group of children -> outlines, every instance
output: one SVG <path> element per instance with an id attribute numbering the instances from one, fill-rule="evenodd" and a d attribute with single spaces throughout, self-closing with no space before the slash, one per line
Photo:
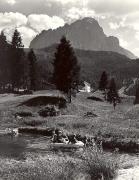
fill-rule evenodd
<path id="1" fill-rule="evenodd" d="M 73 144 L 77 143 L 76 135 L 73 135 L 72 139 L 71 137 L 70 139 L 67 135 L 63 134 L 60 130 L 55 130 L 53 133 L 52 138 L 52 142 L 55 143 L 62 143 L 66 144 L 73 143 Z"/>
<path id="2" fill-rule="evenodd" d="M 97 149 L 98 149 L 102 151 L 103 150 L 102 145 L 102 140 L 95 138 L 97 137 L 91 138 L 87 138 L 86 136 L 80 140 L 77 139 L 75 134 L 68 136 L 62 133 L 63 132 L 59 130 L 55 130 L 53 133 L 52 138 L 52 142 L 55 143 L 59 143 L 70 144 L 74 144 L 86 146 L 90 145 Z"/>

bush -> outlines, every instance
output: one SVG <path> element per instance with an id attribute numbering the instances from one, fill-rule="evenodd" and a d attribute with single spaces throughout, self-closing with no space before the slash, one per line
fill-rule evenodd
<path id="1" fill-rule="evenodd" d="M 117 147 L 119 150 L 119 151 L 131 153 L 135 153 L 138 152 L 139 148 L 139 145 L 137 141 L 133 139 L 122 139 L 111 137 L 112 138 L 107 138 L 103 139 L 103 140 L 102 144 L 104 149 L 108 149 L 115 150 Z"/>
<path id="2" fill-rule="evenodd" d="M 97 115 L 92 112 L 88 112 L 84 114 L 84 117 L 97 117 Z"/>
<path id="3" fill-rule="evenodd" d="M 57 116 L 59 114 L 59 110 L 54 106 L 48 106 L 42 109 L 38 112 L 40 116 L 44 117 L 53 116 Z"/>
<path id="4" fill-rule="evenodd" d="M 37 96 L 39 97 L 35 97 L 28 100 L 21 104 L 21 105 L 32 106 L 50 105 L 54 105 L 59 107 L 60 108 L 65 108 L 66 106 L 66 101 L 64 97 L 54 96 Z"/>
<path id="5" fill-rule="evenodd" d="M 47 136 L 52 136 L 53 134 L 54 129 L 52 128 L 44 128 L 30 127 L 21 127 L 23 128 L 18 128 L 19 133 L 23 134 L 21 133 L 30 134 L 40 135 Z"/>
<path id="6" fill-rule="evenodd" d="M 118 168 L 118 162 L 117 162 L 115 157 L 111 155 L 107 155 L 91 148 L 87 148 L 82 156 L 83 160 L 84 160 L 83 167 L 84 168 L 85 172 L 89 174 L 91 178 L 91 180 L 98 180 L 102 179 L 107 180 L 112 180 L 116 177 L 116 173 Z"/>
<path id="7" fill-rule="evenodd" d="M 32 116 L 32 113 L 28 111 L 23 111 L 15 113 L 15 116 L 19 116 L 24 117 Z"/>
<path id="8" fill-rule="evenodd" d="M 103 102 L 103 100 L 101 98 L 93 96 L 88 97 L 86 98 L 91 100 Z"/>

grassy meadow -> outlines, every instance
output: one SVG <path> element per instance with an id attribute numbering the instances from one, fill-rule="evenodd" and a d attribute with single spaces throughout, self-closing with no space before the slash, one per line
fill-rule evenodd
<path id="1" fill-rule="evenodd" d="M 94 101 L 90 99 L 86 99 L 93 94 L 85 93 L 78 93 L 76 99 L 74 96 L 72 99 L 72 103 L 67 105 L 67 107 L 60 110 L 60 115 L 55 117 L 41 117 L 38 113 L 41 109 L 45 107 L 45 105 L 36 106 L 32 106 L 20 105 L 24 102 L 34 97 L 39 96 L 51 95 L 60 96 L 59 92 L 43 91 L 45 92 L 37 92 L 33 95 L 20 96 L 10 95 L 1 95 L 0 100 L 0 128 L 3 129 L 5 128 L 34 126 L 39 127 L 56 127 L 62 130 L 67 133 L 75 133 L 83 135 L 92 136 L 96 134 L 100 134 L 103 136 L 116 136 L 126 138 L 134 138 L 139 137 L 139 124 L 138 117 L 139 113 L 138 109 L 138 105 L 133 106 L 134 97 L 127 97 L 123 98 L 121 103 L 117 105 L 115 111 L 112 104 L 105 102 Z M 15 118 L 15 113 L 20 113 L 23 112 L 32 113 L 32 116 L 23 117 L 22 119 Z M 86 116 L 86 112 L 91 112 L 97 116 L 94 117 Z"/>
<path id="2" fill-rule="evenodd" d="M 138 119 L 139 115 L 138 105 L 133 106 L 134 97 L 127 97 L 123 98 L 121 103 L 117 105 L 115 111 L 112 105 L 107 102 L 94 101 L 86 98 L 93 95 L 102 98 L 100 92 L 94 94 L 86 93 L 78 93 L 77 96 L 72 98 L 72 103 L 67 105 L 67 107 L 60 109 L 60 115 L 55 117 L 42 117 L 37 113 L 46 105 L 34 106 L 27 106 L 23 103 L 32 98 L 40 96 L 63 96 L 57 91 L 39 91 L 41 92 L 36 92 L 32 95 L 17 96 L 12 94 L 3 94 L 0 98 L 0 129 L 3 130 L 6 128 L 29 127 L 46 127 L 59 128 L 65 133 L 70 134 L 74 133 L 90 137 L 94 136 L 111 137 L 115 137 L 121 139 L 128 139 L 137 140 L 139 137 L 139 123 Z M 45 154 L 40 152 L 26 153 L 24 161 L 1 157 L 0 160 L 0 175 L 1 179 L 20 180 L 24 179 L 37 180 L 51 179 L 62 180 L 74 179 L 79 180 L 79 179 L 86 180 L 113 180 L 117 173 L 118 165 L 116 154 L 112 153 L 109 154 L 92 150 L 87 148 L 82 152 L 75 153 L 72 155 L 67 155 L 61 152 L 56 153 L 52 152 Z M 26 116 L 22 118 L 15 117 L 15 113 L 21 113 L 30 114 L 33 116 Z M 87 112 L 92 112 L 95 116 L 86 116 Z"/>

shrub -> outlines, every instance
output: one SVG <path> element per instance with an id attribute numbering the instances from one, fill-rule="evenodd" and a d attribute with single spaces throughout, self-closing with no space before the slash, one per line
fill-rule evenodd
<path id="1" fill-rule="evenodd" d="M 103 102 L 103 100 L 101 98 L 93 96 L 88 97 L 86 98 L 91 100 Z"/>
<path id="2" fill-rule="evenodd" d="M 114 137 L 109 138 L 103 139 L 103 140 L 102 144 L 104 149 L 111 149 L 113 150 L 117 148 L 119 149 L 119 151 L 131 153 L 134 152 L 138 152 L 139 148 L 139 145 L 136 140 L 132 139 L 125 139 L 127 138 L 123 139 L 121 139 Z"/>
<path id="3" fill-rule="evenodd" d="M 97 115 L 92 112 L 88 112 L 84 114 L 84 117 L 97 117 Z"/>
<path id="4" fill-rule="evenodd" d="M 52 128 L 44 128 L 30 127 L 21 127 L 23 128 L 18 128 L 19 133 L 32 134 L 39 135 L 48 136 L 52 136 L 53 134 L 54 129 Z"/>
<path id="5" fill-rule="evenodd" d="M 54 105 L 59 107 L 60 108 L 65 108 L 66 106 L 66 101 L 64 97 L 54 96 L 37 96 L 39 97 L 35 97 L 28 100 L 21 104 L 21 105 L 32 106 L 50 105 Z"/>
<path id="6" fill-rule="evenodd" d="M 82 156 L 84 163 L 83 162 L 83 167 L 85 171 L 85 172 L 89 174 L 91 178 L 91 180 L 98 180 L 102 179 L 107 180 L 111 180 L 115 178 L 118 167 L 118 162 L 114 160 L 116 160 L 116 158 L 114 156 L 105 154 L 91 148 L 87 148 Z"/>
<path id="7" fill-rule="evenodd" d="M 53 116 L 57 116 L 59 114 L 59 110 L 54 106 L 48 106 L 42 109 L 38 112 L 40 116 L 44 117 Z"/>
<path id="8" fill-rule="evenodd" d="M 24 117 L 32 116 L 32 113 L 28 111 L 23 111 L 15 113 L 15 116 L 19 116 Z"/>

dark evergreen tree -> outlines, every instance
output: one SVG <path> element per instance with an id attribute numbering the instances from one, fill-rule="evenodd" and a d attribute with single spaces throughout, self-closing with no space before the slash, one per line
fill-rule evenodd
<path id="1" fill-rule="evenodd" d="M 103 72 L 100 79 L 99 84 L 99 90 L 101 90 L 105 91 L 107 89 L 108 81 L 108 77 L 106 72 L 104 70 Z"/>
<path id="2" fill-rule="evenodd" d="M 110 103 L 113 103 L 121 101 L 120 100 L 117 90 L 115 80 L 113 77 L 110 81 L 110 84 L 108 88 L 107 99 Z"/>
<path id="3" fill-rule="evenodd" d="M 24 79 L 24 54 L 25 56 L 24 51 L 24 47 L 22 43 L 22 39 L 20 34 L 17 29 L 14 32 L 13 37 L 12 35 L 11 50 L 11 70 L 12 84 L 13 88 L 15 87 L 19 88 L 19 87 L 23 86 L 24 82 L 23 83 Z"/>
<path id="4" fill-rule="evenodd" d="M 72 91 L 76 89 L 78 85 L 79 81 L 79 76 L 80 68 L 78 64 L 78 62 L 72 47 L 71 46 L 69 41 L 63 36 L 61 40 L 59 45 L 58 45 L 53 64 L 54 68 L 53 77 L 53 81 L 56 86 L 58 90 L 62 91 L 68 95 L 69 99 L 70 103 L 71 101 L 71 97 Z"/>
<path id="5" fill-rule="evenodd" d="M 9 62 L 10 64 L 9 57 L 9 48 L 10 46 L 7 41 L 3 31 L 2 31 L 0 35 L 0 85 L 2 89 L 5 89 L 6 84 L 10 83 L 10 69 Z"/>
<path id="6" fill-rule="evenodd" d="M 37 66 L 37 59 L 35 54 L 33 50 L 34 49 L 31 49 L 28 54 L 29 68 L 29 72 L 30 86 L 31 91 L 32 90 L 36 90 L 36 86 L 37 76 L 37 68 L 36 70 Z"/>

